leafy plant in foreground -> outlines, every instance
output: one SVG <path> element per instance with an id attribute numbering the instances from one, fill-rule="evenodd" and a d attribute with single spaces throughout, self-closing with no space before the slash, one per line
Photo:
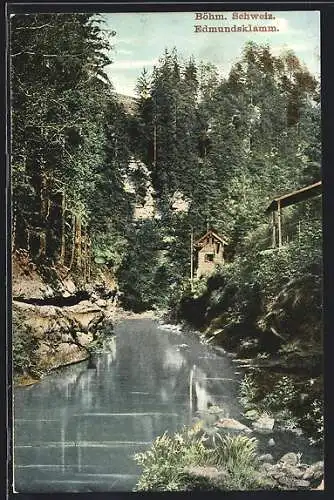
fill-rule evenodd
<path id="1" fill-rule="evenodd" d="M 257 489 L 270 486 L 259 473 L 257 469 L 256 451 L 257 443 L 256 439 L 245 436 L 232 436 L 228 435 L 223 437 L 217 432 L 214 448 L 207 445 L 208 437 L 207 433 L 202 431 L 201 423 L 190 429 L 186 429 L 169 437 L 166 432 L 155 440 L 150 450 L 135 455 L 134 459 L 141 466 L 143 470 L 136 488 L 139 491 L 182 491 L 200 488 L 202 489 L 237 490 Z M 219 474 L 215 477 L 206 478 L 201 481 L 196 477 L 189 475 L 189 467 L 203 467 L 207 472 L 214 466 Z"/>

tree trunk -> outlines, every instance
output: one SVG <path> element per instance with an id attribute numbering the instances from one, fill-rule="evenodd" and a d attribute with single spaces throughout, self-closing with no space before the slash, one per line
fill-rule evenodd
<path id="1" fill-rule="evenodd" d="M 278 202 L 278 206 L 277 210 L 278 220 L 278 247 L 281 248 L 282 246 L 282 218 L 281 207 L 281 203 L 279 199 Z"/>
<path id="2" fill-rule="evenodd" d="M 30 231 L 28 227 L 27 229 L 27 249 L 29 256 L 30 254 Z"/>
<path id="3" fill-rule="evenodd" d="M 154 142 L 153 161 L 154 167 L 156 167 L 157 155 L 157 151 L 156 153 L 157 147 L 157 127 L 155 123 L 154 128 Z"/>
<path id="4" fill-rule="evenodd" d="M 84 278 L 84 282 L 87 283 L 87 227 L 85 227 L 85 230 L 83 240 L 83 248 L 84 246 L 83 255 L 83 268 Z"/>
<path id="5" fill-rule="evenodd" d="M 46 234 L 45 230 L 42 230 L 40 233 L 40 239 L 39 237 L 40 243 L 40 245 L 38 257 L 44 257 L 46 254 Z M 28 241 L 28 247 L 29 245 L 29 239 Z M 28 250 L 29 252 L 29 247 Z"/>
<path id="6" fill-rule="evenodd" d="M 91 241 L 89 237 L 88 241 L 87 258 L 87 278 L 88 282 L 90 282 L 91 274 Z"/>
<path id="7" fill-rule="evenodd" d="M 82 231 L 81 220 L 79 216 L 77 214 L 76 219 L 76 236 L 75 240 L 76 254 L 76 267 L 79 272 L 82 268 Z"/>
<path id="8" fill-rule="evenodd" d="M 66 192 L 62 193 L 61 212 L 61 228 L 60 257 L 60 264 L 64 266 L 66 250 L 65 228 L 65 193 Z"/>
<path id="9" fill-rule="evenodd" d="M 40 234 L 40 245 L 39 250 L 38 257 L 45 257 L 46 253 L 46 225 L 48 209 L 48 201 L 46 195 L 46 180 L 45 176 L 42 171 L 41 176 L 40 199 L 41 207 L 40 211 L 41 223 L 42 228 Z"/>
<path id="10" fill-rule="evenodd" d="M 71 270 L 72 267 L 74 262 L 75 252 L 75 248 L 76 230 L 76 217 L 73 213 L 72 220 L 72 243 L 71 254 L 71 258 L 69 266 L 69 270 Z"/>

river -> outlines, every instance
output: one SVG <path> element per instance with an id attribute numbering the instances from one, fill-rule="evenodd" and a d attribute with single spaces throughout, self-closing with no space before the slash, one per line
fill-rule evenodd
<path id="1" fill-rule="evenodd" d="M 243 373 L 228 355 L 218 354 L 214 349 L 202 345 L 196 336 L 174 331 L 152 319 L 144 318 L 122 320 L 115 328 L 115 337 L 110 343 L 108 350 L 96 355 L 94 368 L 84 362 L 57 370 L 37 384 L 29 387 L 16 388 L 14 396 L 14 461 L 15 465 L 14 486 L 16 492 L 34 493 L 130 491 L 135 486 L 140 471 L 132 457 L 134 453 L 148 449 L 151 442 L 165 431 L 174 432 L 199 418 L 207 418 L 209 406 L 216 405 L 223 409 L 225 416 L 241 420 L 241 408 L 237 401 L 238 383 Z M 260 451 L 272 453 L 277 458 L 287 451 L 302 451 L 305 461 L 318 459 L 303 437 L 292 436 L 289 432 L 274 433 L 267 435 L 257 435 L 260 442 Z M 270 437 L 275 437 L 276 447 L 268 449 L 267 444 Z"/>

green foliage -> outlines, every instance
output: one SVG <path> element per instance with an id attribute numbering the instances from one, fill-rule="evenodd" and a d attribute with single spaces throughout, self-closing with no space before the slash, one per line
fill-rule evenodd
<path id="1" fill-rule="evenodd" d="M 255 420 L 261 415 L 268 414 L 275 418 L 276 424 L 284 428 L 292 430 L 298 427 L 303 429 L 308 436 L 311 444 L 322 444 L 324 436 L 324 409 L 321 394 L 318 390 L 313 393 L 310 392 L 310 388 L 307 389 L 309 393 L 305 400 L 305 394 L 301 395 L 305 389 L 306 384 L 305 380 L 300 387 L 290 376 L 267 376 L 264 383 L 263 375 L 248 374 L 240 381 L 239 394 L 239 400 L 245 411 L 244 415 L 251 420 Z"/>
<path id="2" fill-rule="evenodd" d="M 250 410 L 255 409 L 259 412 L 267 412 L 274 414 L 281 410 L 282 408 L 287 409 L 291 408 L 292 405 L 298 396 L 296 387 L 292 379 L 287 376 L 280 376 L 275 382 L 270 385 L 270 387 L 262 388 L 256 376 L 251 374 L 246 374 L 240 383 L 239 394 L 239 400 L 245 409 Z"/>
<path id="3" fill-rule="evenodd" d="M 15 313 L 13 314 L 12 337 L 12 359 L 14 376 L 26 375 L 39 376 L 40 373 L 37 367 L 38 363 L 36 352 L 38 345 L 36 340 L 33 336 L 30 328 L 25 325 L 21 317 Z"/>
<path id="4" fill-rule="evenodd" d="M 261 406 L 266 409 L 276 412 L 280 410 L 281 408 L 285 409 L 289 409 L 296 398 L 296 389 L 295 385 L 293 381 L 290 377 L 286 376 L 282 376 L 276 383 L 273 387 L 272 391 L 265 396 L 261 402 Z"/>
<path id="5" fill-rule="evenodd" d="M 246 374 L 243 378 L 240 383 L 239 392 L 239 396 L 238 398 L 240 402 L 247 410 L 254 409 L 258 390 L 257 391 L 257 386 L 254 379 L 251 375 Z"/>
<path id="6" fill-rule="evenodd" d="M 249 438 L 246 436 L 240 435 L 234 436 L 229 435 L 221 437 L 220 445 L 215 450 L 217 465 L 224 465 L 229 471 L 239 467 L 243 464 L 247 466 L 251 465 L 256 458 L 257 442 L 255 438 Z"/>
<path id="7" fill-rule="evenodd" d="M 266 485 L 263 477 L 260 476 L 257 470 L 257 439 L 241 435 L 234 436 L 226 435 L 221 438 L 221 442 L 215 450 L 216 464 L 223 467 L 228 472 L 221 485 L 222 489 L 239 491 L 270 487 L 269 483 Z"/>
<path id="8" fill-rule="evenodd" d="M 163 256 L 163 251 L 164 247 L 161 237 L 155 229 L 155 221 L 148 220 L 143 222 L 133 229 L 134 233 L 129 235 L 129 249 L 120 266 L 117 272 L 117 277 L 120 288 L 125 295 L 123 301 L 125 306 L 134 310 L 143 310 L 151 308 L 163 301 L 168 285 L 168 275 L 165 268 Z"/>
<path id="9" fill-rule="evenodd" d="M 306 422 L 311 428 L 311 432 L 310 443 L 315 445 L 323 443 L 324 437 L 324 405 L 322 400 L 317 398 L 313 400 L 311 404 L 305 417 Z"/>
<path id="10" fill-rule="evenodd" d="M 198 429 L 184 429 L 183 431 L 172 436 L 168 436 L 166 432 L 155 440 L 150 450 L 135 455 L 135 460 L 143 469 L 137 486 L 137 490 L 146 491 L 154 490 L 159 491 L 178 491 L 186 488 L 186 478 L 183 471 L 184 467 L 191 465 L 204 465 L 211 455 L 204 445 L 204 436 L 198 437 Z"/>
<path id="11" fill-rule="evenodd" d="M 104 72 L 104 67 L 112 62 L 107 55 L 112 49 L 111 41 L 113 33 L 103 29 L 99 16 L 88 14 L 18 14 L 11 18 L 11 41 L 12 151 L 11 159 L 13 198 L 13 218 L 15 222 L 14 248 L 26 248 L 34 261 L 44 260 L 49 265 L 57 262 L 62 251 L 62 263 L 73 269 L 79 263 L 81 258 L 78 248 L 82 237 L 75 226 L 79 221 L 86 238 L 92 240 L 93 250 L 104 255 L 97 255 L 97 260 L 105 258 L 113 261 L 100 241 L 108 230 L 116 240 L 132 216 L 131 197 L 125 192 L 123 178 L 129 162 L 129 146 L 128 121 L 123 107 L 116 102 L 111 83 Z"/>
<path id="12" fill-rule="evenodd" d="M 135 455 L 135 460 L 143 469 L 136 490 L 141 491 L 181 491 L 199 488 L 204 489 L 237 490 L 257 489 L 263 487 L 271 487 L 257 471 L 257 439 L 239 435 L 235 436 L 227 435 L 222 437 L 218 432 L 214 447 L 207 447 L 208 434 L 201 432 L 201 424 L 189 429 L 185 428 L 179 433 L 169 436 L 165 433 L 155 440 L 149 451 Z M 186 468 L 192 466 L 215 467 L 223 473 L 219 478 L 199 481 L 188 474 Z"/>

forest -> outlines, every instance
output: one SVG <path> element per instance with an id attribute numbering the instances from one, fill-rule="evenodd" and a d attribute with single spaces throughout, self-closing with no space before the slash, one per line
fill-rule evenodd
<path id="1" fill-rule="evenodd" d="M 214 65 L 191 59 L 185 60 L 177 48 L 166 49 L 151 73 L 144 68 L 136 86 L 137 97 L 126 99 L 116 92 L 104 68 L 112 63 L 114 33 L 108 30 L 97 14 L 16 14 L 11 19 L 10 42 L 11 114 L 12 259 L 25 259 L 43 276 L 49 277 L 51 270 L 63 278 L 71 277 L 83 291 L 106 272 L 112 276 L 121 294 L 121 304 L 124 309 L 139 312 L 150 310 L 164 311 L 170 319 L 201 331 L 204 337 L 245 357 L 257 355 L 261 359 L 279 354 L 289 365 L 307 366 L 317 381 L 307 403 L 314 410 L 305 424 L 316 442 L 321 441 L 322 367 L 322 216 L 321 197 L 285 208 L 283 212 L 283 247 L 273 250 L 271 218 L 264 212 L 274 198 L 321 180 L 321 118 L 320 83 L 290 49 L 275 56 L 269 46 L 248 42 L 226 77 L 222 78 Z M 226 264 L 208 279 L 196 279 L 190 284 L 191 234 L 197 239 L 211 227 L 228 238 Z M 150 192 L 154 207 L 151 216 L 136 217 L 138 209 L 144 209 Z"/>

